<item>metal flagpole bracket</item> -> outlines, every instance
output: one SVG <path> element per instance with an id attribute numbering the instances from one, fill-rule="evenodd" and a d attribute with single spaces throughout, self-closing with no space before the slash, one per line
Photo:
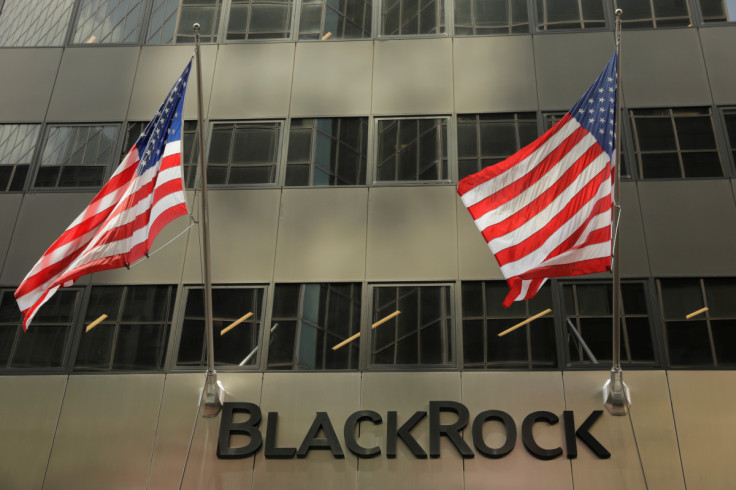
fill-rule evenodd
<path id="1" fill-rule="evenodd" d="M 620 416 L 627 414 L 631 399 L 629 387 L 623 382 L 622 375 L 622 370 L 619 368 L 611 368 L 611 377 L 604 385 L 603 393 L 604 397 L 604 405 L 610 414 Z"/>

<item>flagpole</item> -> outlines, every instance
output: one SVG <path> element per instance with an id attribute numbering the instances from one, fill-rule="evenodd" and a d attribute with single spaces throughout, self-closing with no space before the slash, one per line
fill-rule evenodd
<path id="1" fill-rule="evenodd" d="M 196 22 L 193 26 L 195 33 L 195 45 L 197 76 L 198 114 L 199 150 L 200 171 L 202 188 L 201 193 L 201 205 L 202 247 L 204 294 L 204 311 L 206 331 L 207 353 L 207 371 L 205 385 L 202 397 L 202 401 L 204 405 L 203 417 L 215 417 L 219 412 L 222 405 L 216 371 L 214 367 L 214 349 L 213 345 L 214 335 L 212 311 L 212 291 L 210 253 L 210 242 L 208 210 L 207 175 L 205 157 L 205 136 L 203 114 L 202 76 L 200 50 L 200 24 Z"/>
<path id="2" fill-rule="evenodd" d="M 621 326 L 620 253 L 620 224 L 621 207 L 620 203 L 621 153 L 621 128 L 623 120 L 620 101 L 621 97 L 621 21 L 622 9 L 616 9 L 616 40 L 617 62 L 617 112 L 615 162 L 615 173 L 613 187 L 613 205 L 614 203 L 612 226 L 613 235 L 612 254 L 613 294 L 612 300 L 613 316 L 613 357 L 610 380 L 604 385 L 604 404 L 609 413 L 616 415 L 623 415 L 627 414 L 629 404 L 628 389 L 622 379 L 620 339 Z"/>

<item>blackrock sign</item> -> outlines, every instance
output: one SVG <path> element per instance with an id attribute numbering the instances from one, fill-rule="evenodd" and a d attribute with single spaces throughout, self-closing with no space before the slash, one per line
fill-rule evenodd
<path id="1" fill-rule="evenodd" d="M 386 429 L 385 458 L 396 458 L 398 441 L 405 445 L 416 458 L 440 458 L 440 439 L 445 436 L 463 458 L 473 458 L 476 454 L 459 433 L 470 424 L 470 413 L 463 404 L 451 401 L 429 401 L 429 452 L 412 435 L 413 428 L 428 415 L 426 411 L 417 411 L 402 425 L 398 426 L 398 415 L 396 411 L 387 411 L 385 421 Z M 218 439 L 217 456 L 222 459 L 246 458 L 257 453 L 264 444 L 264 438 L 258 427 L 262 420 L 262 412 L 258 405 L 246 402 L 228 402 L 223 405 Z M 328 450 L 336 458 L 345 458 L 345 452 L 338 439 L 334 425 L 327 412 L 317 412 L 313 421 L 299 447 L 277 447 L 278 412 L 268 412 L 265 439 L 265 457 L 271 459 L 305 458 L 311 450 Z M 497 410 L 486 410 L 476 415 L 472 422 L 472 440 L 476 451 L 487 458 L 503 458 L 514 449 L 517 438 L 517 424 L 508 413 Z M 611 455 L 590 432 L 591 428 L 604 411 L 594 410 L 576 429 L 574 411 L 564 411 L 562 416 L 566 457 L 571 460 L 577 457 L 577 442 L 579 438 L 599 459 L 607 459 Z M 345 445 L 348 450 L 359 458 L 371 458 L 379 456 L 382 452 L 380 446 L 366 447 L 360 444 L 356 436 L 358 426 L 362 423 L 383 424 L 385 419 L 377 412 L 370 410 L 361 410 L 350 415 L 342 425 Z M 526 416 L 521 424 L 521 437 L 526 450 L 537 459 L 548 460 L 560 457 L 563 453 L 562 447 L 543 448 L 534 440 L 533 427 L 538 423 L 553 425 L 558 423 L 560 418 L 553 413 L 546 411 L 535 411 Z M 505 431 L 505 443 L 499 447 L 488 447 L 483 438 L 483 424 L 492 421 L 501 423 Z M 249 442 L 242 446 L 231 446 L 231 439 L 235 434 L 249 437 Z M 450 424 L 439 423 L 441 413 L 455 414 L 456 420 Z M 234 414 L 248 416 L 244 422 L 234 422 Z"/>

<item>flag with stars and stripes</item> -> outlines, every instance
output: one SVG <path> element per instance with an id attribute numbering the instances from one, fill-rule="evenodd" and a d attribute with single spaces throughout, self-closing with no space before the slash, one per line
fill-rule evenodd
<path id="1" fill-rule="evenodd" d="M 610 270 L 612 245 L 612 192 L 617 106 L 617 57 L 615 53 L 601 75 L 569 112 L 548 131 L 535 141 L 507 159 L 465 178 L 459 183 L 458 192 L 495 257 L 511 290 L 503 303 L 507 307 L 513 302 L 532 298 L 549 277 L 579 275 Z"/>
<path id="2" fill-rule="evenodd" d="M 183 188 L 181 164 L 182 115 L 184 97 L 191 65 L 191 60 L 154 117 L 148 124 L 110 179 L 87 207 L 41 257 L 16 290 L 15 297 L 24 318 L 23 325 L 25 331 L 38 309 L 55 294 L 58 288 L 71 286 L 80 277 L 94 272 L 128 266 L 148 253 L 158 233 L 174 219 L 188 214 Z"/>

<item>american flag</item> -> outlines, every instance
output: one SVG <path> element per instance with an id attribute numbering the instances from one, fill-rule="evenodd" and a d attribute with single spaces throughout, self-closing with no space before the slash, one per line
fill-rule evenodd
<path id="1" fill-rule="evenodd" d="M 580 275 L 609 270 L 611 266 L 612 191 L 617 107 L 617 57 L 615 53 L 597 80 L 568 113 L 541 137 L 504 161 L 465 178 L 459 183 L 458 192 L 495 257 L 511 289 L 503 304 L 508 307 L 512 302 L 532 298 L 549 277 Z"/>
<path id="2" fill-rule="evenodd" d="M 71 286 L 80 277 L 94 272 L 128 266 L 148 253 L 158 233 L 174 219 L 188 214 L 182 182 L 181 164 L 182 113 L 185 92 L 191 65 L 191 60 L 154 117 L 148 124 L 110 179 L 87 207 L 41 257 L 16 290 L 15 297 L 24 318 L 22 327 L 26 330 L 38 309 L 61 287 Z"/>

